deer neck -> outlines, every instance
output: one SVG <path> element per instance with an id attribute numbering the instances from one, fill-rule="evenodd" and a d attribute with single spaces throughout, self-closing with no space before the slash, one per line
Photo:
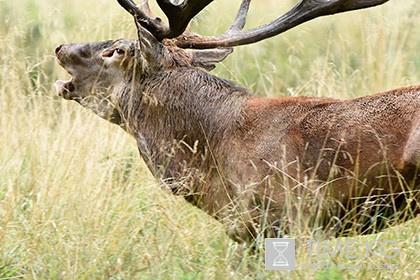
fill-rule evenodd
<path id="1" fill-rule="evenodd" d="M 215 160 L 214 156 L 223 147 L 223 140 L 236 125 L 241 122 L 242 108 L 244 102 L 249 96 L 246 91 L 230 82 L 211 75 L 195 68 L 185 67 L 159 73 L 140 82 L 140 86 L 135 91 L 131 90 L 121 98 L 120 104 L 122 116 L 126 121 L 126 130 L 134 136 L 137 141 L 140 152 L 154 175 L 158 177 L 173 178 L 182 177 L 185 172 L 191 173 L 191 169 L 207 169 Z"/>

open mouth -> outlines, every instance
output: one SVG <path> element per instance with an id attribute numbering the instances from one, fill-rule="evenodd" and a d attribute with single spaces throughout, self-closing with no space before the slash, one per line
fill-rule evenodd
<path id="1" fill-rule="evenodd" d="M 74 99 L 74 97 L 72 93 L 75 91 L 75 87 L 73 82 L 73 78 L 67 81 L 59 80 L 57 80 L 54 84 L 55 89 L 59 96 L 63 97 L 65 99 L 70 100 Z"/>

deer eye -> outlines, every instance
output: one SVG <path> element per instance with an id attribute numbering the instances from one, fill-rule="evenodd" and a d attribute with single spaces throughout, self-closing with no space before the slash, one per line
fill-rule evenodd
<path id="1" fill-rule="evenodd" d="M 116 48 L 114 52 L 120 55 L 124 54 L 126 52 L 124 50 L 120 48 Z"/>

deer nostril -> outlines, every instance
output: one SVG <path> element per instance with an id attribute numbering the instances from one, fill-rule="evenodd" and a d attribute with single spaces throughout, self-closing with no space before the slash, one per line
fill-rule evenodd
<path id="1" fill-rule="evenodd" d="M 63 45 L 59 45 L 57 48 L 56 46 L 55 53 L 57 56 L 58 54 L 61 49 Z"/>

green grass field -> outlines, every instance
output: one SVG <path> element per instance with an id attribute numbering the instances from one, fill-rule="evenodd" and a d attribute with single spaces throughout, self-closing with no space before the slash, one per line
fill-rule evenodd
<path id="1" fill-rule="evenodd" d="M 371 243 L 376 248 L 385 240 L 394 240 L 399 253 L 391 260 L 382 255 L 366 256 L 361 245 L 354 249 L 355 259 L 341 254 L 323 259 L 327 268 L 277 272 L 264 271 L 264 254 L 251 255 L 242 246 L 230 241 L 219 224 L 204 213 L 162 190 L 139 158 L 135 142 L 122 129 L 108 123 L 75 103 L 63 100 L 54 93 L 52 86 L 55 80 L 68 78 L 68 74 L 58 66 L 53 55 L 55 46 L 68 42 L 87 42 L 124 37 L 135 38 L 136 31 L 131 17 L 113 0 L 41 0 L 0 1 L 0 279 L 339 279 L 420 279 L 420 217 L 379 234 L 353 238 L 357 244 Z M 228 59 L 214 70 L 215 74 L 234 81 L 261 96 L 279 96 L 302 95 L 350 98 L 404 86 L 420 84 L 420 2 L 416 0 L 398 1 L 393 0 L 381 7 L 318 19 L 271 39 L 249 46 L 238 47 Z M 229 24 L 240 1 L 219 1 L 214 3 L 192 23 L 192 29 L 205 34 L 221 33 Z M 249 25 L 254 26 L 268 21 L 292 6 L 295 1 L 259 0 L 250 8 Z M 297 248 L 298 262 L 304 263 L 309 259 L 303 249 Z M 333 247 L 346 239 L 330 239 L 328 244 Z M 373 265 L 388 264 L 385 269 Z"/>

